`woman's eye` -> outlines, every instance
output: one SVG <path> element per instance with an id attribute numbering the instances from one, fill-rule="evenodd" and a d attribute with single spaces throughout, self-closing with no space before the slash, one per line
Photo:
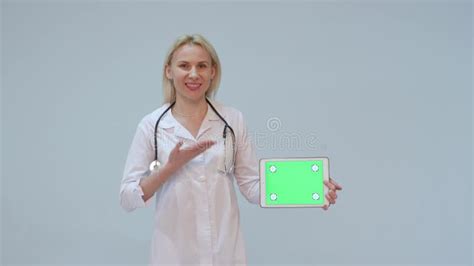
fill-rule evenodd
<path id="1" fill-rule="evenodd" d="M 200 68 L 206 68 L 208 66 L 206 65 L 200 65 Z"/>

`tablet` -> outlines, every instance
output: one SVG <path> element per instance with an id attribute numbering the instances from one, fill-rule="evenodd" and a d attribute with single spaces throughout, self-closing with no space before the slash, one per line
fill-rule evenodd
<path id="1" fill-rule="evenodd" d="M 326 157 L 313 157 L 311 158 L 273 158 L 261 159 L 259 164 L 260 184 L 260 203 L 261 207 L 323 207 L 327 202 L 325 196 L 327 192 L 327 188 L 324 184 L 324 180 L 329 180 L 329 159 Z"/>

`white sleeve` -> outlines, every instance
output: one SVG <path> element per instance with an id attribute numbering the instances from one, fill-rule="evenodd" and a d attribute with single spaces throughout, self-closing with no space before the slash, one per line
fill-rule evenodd
<path id="1" fill-rule="evenodd" d="M 149 165 L 154 158 L 154 148 L 152 144 L 153 136 L 153 132 L 146 131 L 144 120 L 142 120 L 138 126 L 130 148 L 127 157 L 120 189 L 120 204 L 122 208 L 129 212 L 141 207 L 147 206 L 151 203 L 152 197 L 145 202 L 142 198 L 144 194 L 139 184 L 141 178 L 147 176 Z"/>
<path id="2" fill-rule="evenodd" d="M 237 129 L 235 133 L 236 135 L 236 149 L 235 168 L 234 173 L 239 189 L 244 197 L 251 203 L 258 204 L 260 191 L 259 182 L 258 161 L 256 158 L 255 146 L 250 137 L 241 112 L 239 112 Z"/>

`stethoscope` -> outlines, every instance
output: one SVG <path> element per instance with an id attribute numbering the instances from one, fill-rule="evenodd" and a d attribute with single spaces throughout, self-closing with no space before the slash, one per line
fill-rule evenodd
<path id="1" fill-rule="evenodd" d="M 227 122 L 220 114 L 207 98 L 205 99 L 211 108 L 215 113 L 224 123 L 223 137 L 224 141 L 224 160 L 223 165 L 224 163 L 224 169 L 222 169 L 225 173 L 229 173 L 233 170 L 235 155 L 235 134 L 233 129 Z M 158 159 L 158 147 L 157 140 L 158 126 L 160 121 L 165 114 L 174 106 L 176 102 L 172 102 L 159 117 L 156 122 L 154 132 L 154 146 L 155 156 L 154 161 L 151 162 L 149 168 L 150 171 L 158 171 L 161 166 L 161 164 Z M 232 144 L 231 150 L 232 148 L 231 156 L 230 160 L 227 160 L 227 136 L 228 138 L 227 132 L 227 128 L 231 132 Z M 226 163 L 229 162 L 229 165 Z"/>

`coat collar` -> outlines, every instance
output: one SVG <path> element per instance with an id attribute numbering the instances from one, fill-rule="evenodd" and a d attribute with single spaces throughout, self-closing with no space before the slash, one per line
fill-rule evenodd
<path id="1" fill-rule="evenodd" d="M 167 129 L 174 128 L 174 134 L 178 137 L 194 140 L 194 137 L 190 134 L 188 130 L 181 125 L 175 118 L 172 114 L 170 109 L 163 116 L 159 123 L 158 127 L 163 129 Z M 206 115 L 203 120 L 198 134 L 195 139 L 198 140 L 203 134 L 214 126 L 219 126 L 220 124 L 215 122 L 222 121 L 219 117 L 214 111 L 208 103 L 208 107 Z M 221 110 L 222 110 L 220 105 L 211 100 L 210 101 L 211 103 L 222 116 L 224 116 Z M 163 105 L 158 114 L 157 118 L 169 107 L 170 103 L 165 103 L 167 104 Z"/>

